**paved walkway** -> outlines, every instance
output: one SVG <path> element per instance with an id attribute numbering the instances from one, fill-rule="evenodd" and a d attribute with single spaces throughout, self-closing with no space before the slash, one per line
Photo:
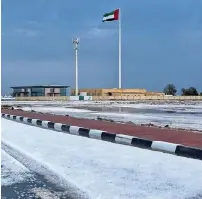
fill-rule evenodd
<path id="1" fill-rule="evenodd" d="M 17 110 L 12 110 L 2 109 L 2 113 L 20 116 L 28 117 L 34 119 L 46 120 L 48 121 L 61 123 L 93 129 L 98 129 L 104 131 L 115 133 L 117 133 L 134 136 L 148 139 L 153 140 L 164 141 L 173 143 L 180 144 L 193 147 L 202 148 L 202 133 L 199 132 L 197 133 L 189 131 L 183 131 L 170 129 L 151 127 L 146 127 L 136 126 L 132 124 L 126 124 L 112 123 L 104 121 L 94 120 L 75 118 L 67 116 L 56 115 L 39 113 L 33 112 L 29 112 Z"/>

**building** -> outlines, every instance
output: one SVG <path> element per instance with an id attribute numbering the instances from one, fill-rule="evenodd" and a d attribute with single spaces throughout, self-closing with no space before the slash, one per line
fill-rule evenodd
<path id="1" fill-rule="evenodd" d="M 161 92 L 146 92 L 145 96 L 165 96 L 165 93 Z"/>
<path id="2" fill-rule="evenodd" d="M 85 93 L 89 96 L 160 96 L 165 95 L 164 93 L 152 92 L 147 92 L 147 90 L 145 89 L 120 89 L 116 88 L 108 89 L 101 88 L 97 89 L 96 88 L 94 89 L 79 89 L 79 93 Z M 75 95 L 75 89 L 71 89 L 71 95 Z"/>
<path id="3" fill-rule="evenodd" d="M 66 96 L 67 94 L 67 88 L 70 86 L 56 85 L 41 85 L 37 86 L 17 86 L 11 87 L 13 90 L 13 97 L 23 97 L 40 96 Z"/>

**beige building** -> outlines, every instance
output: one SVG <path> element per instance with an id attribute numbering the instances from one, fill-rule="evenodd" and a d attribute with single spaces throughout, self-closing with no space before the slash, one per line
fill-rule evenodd
<path id="1" fill-rule="evenodd" d="M 85 93 L 89 96 L 161 96 L 165 95 L 164 93 L 152 92 L 147 92 L 147 90 L 145 89 L 121 89 L 115 88 L 109 89 L 99 88 L 96 88 L 92 89 L 79 89 L 79 93 Z M 71 89 L 71 95 L 75 95 L 75 89 Z"/>
<path id="2" fill-rule="evenodd" d="M 145 96 L 165 96 L 165 93 L 161 92 L 146 92 Z"/>

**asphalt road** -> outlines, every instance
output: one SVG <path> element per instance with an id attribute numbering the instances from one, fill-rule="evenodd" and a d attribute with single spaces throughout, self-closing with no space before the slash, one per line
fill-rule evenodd
<path id="1" fill-rule="evenodd" d="M 34 178 L 18 183 L 12 184 L 13 185 L 2 186 L 1 189 L 1 194 L 2 198 L 7 199 L 16 198 L 25 199 L 30 198 L 28 199 L 41 198 L 53 198 L 55 199 L 62 198 L 61 195 L 63 191 L 63 190 L 58 189 L 56 186 L 47 182 L 40 176 L 35 175 Z"/>
<path id="2" fill-rule="evenodd" d="M 12 157 L 9 155 L 4 151 L 2 153 L 3 156 L 1 164 L 2 178 L 1 194 L 1 198 L 6 199 L 35 199 L 39 198 L 44 199 L 72 199 L 75 197 L 71 197 L 67 196 L 67 192 L 62 188 L 46 180 L 43 176 L 36 173 L 32 172 L 27 168 L 23 166 Z"/>

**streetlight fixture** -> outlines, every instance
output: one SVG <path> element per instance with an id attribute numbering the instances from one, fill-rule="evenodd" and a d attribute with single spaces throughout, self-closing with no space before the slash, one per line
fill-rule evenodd
<path id="1" fill-rule="evenodd" d="M 75 52 L 75 88 L 76 86 L 75 91 L 75 95 L 78 96 L 78 47 L 80 42 L 80 38 L 73 38 L 72 41 Z"/>

